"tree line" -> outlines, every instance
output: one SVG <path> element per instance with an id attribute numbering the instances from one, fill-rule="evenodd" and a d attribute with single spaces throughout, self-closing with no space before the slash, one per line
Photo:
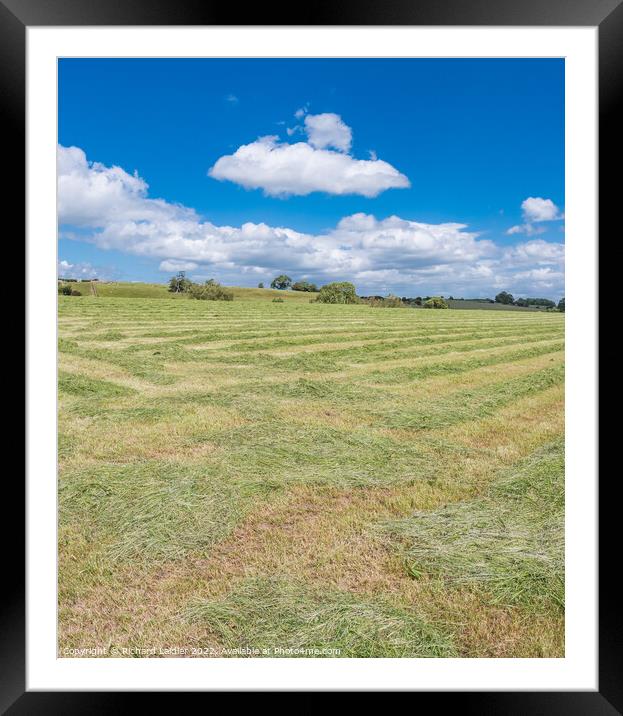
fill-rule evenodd
<path id="1" fill-rule="evenodd" d="M 491 303 L 521 307 L 533 307 L 553 311 L 565 312 L 565 298 L 561 299 L 558 303 L 546 298 L 514 298 L 512 294 L 503 290 L 493 298 L 467 299 L 439 296 L 398 297 L 391 294 L 387 296 L 358 296 L 354 284 L 345 281 L 329 283 L 318 289 L 317 285 L 305 280 L 293 281 L 291 277 L 285 274 L 280 274 L 271 281 L 270 288 L 282 291 L 291 290 L 316 294 L 310 302 L 342 304 L 364 303 L 374 307 L 419 307 L 431 309 L 449 309 L 448 301 L 463 301 Z M 183 270 L 169 279 L 169 291 L 175 293 L 186 293 L 192 298 L 203 300 L 220 300 L 231 301 L 234 297 L 233 292 L 213 279 L 201 284 L 190 281 Z M 264 284 L 260 281 L 257 288 L 264 289 Z"/>
<path id="2" fill-rule="evenodd" d="M 543 298 L 522 298 L 524 297 L 514 298 L 512 294 L 506 291 L 502 291 L 495 296 L 495 303 L 499 303 L 505 305 L 512 305 L 520 307 L 532 307 L 543 308 L 552 310 L 555 309 L 565 313 L 565 301 L 564 297 L 556 304 L 554 300 Z"/>

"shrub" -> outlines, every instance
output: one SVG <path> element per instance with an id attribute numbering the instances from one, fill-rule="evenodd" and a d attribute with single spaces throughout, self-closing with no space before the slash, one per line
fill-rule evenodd
<path id="1" fill-rule="evenodd" d="M 259 289 L 263 289 L 264 288 L 264 284 L 265 283 L 261 282 L 257 284 Z"/>
<path id="2" fill-rule="evenodd" d="M 234 297 L 233 291 L 220 285 L 220 284 L 212 279 L 201 286 L 201 284 L 191 284 L 188 293 L 190 298 L 200 300 L 212 300 L 233 301 Z"/>
<path id="3" fill-rule="evenodd" d="M 402 307 L 404 306 L 403 299 L 391 294 L 386 297 L 371 296 L 361 300 L 363 301 L 372 307 L 382 307 L 389 308 Z"/>
<path id="4" fill-rule="evenodd" d="M 292 290 L 296 291 L 309 292 L 317 292 L 317 287 L 315 284 L 305 281 L 297 281 L 292 286 Z"/>
<path id="5" fill-rule="evenodd" d="M 70 293 L 71 296 L 80 296 L 82 295 L 81 292 L 75 289 L 72 289 Z"/>
<path id="6" fill-rule="evenodd" d="M 364 297 L 360 297 L 360 301 L 367 304 L 372 307 L 378 307 L 382 304 L 383 298 L 374 296 Z"/>
<path id="7" fill-rule="evenodd" d="M 338 304 L 355 304 L 361 302 L 356 294 L 355 286 L 349 282 L 333 282 L 322 287 L 316 299 L 316 302 Z"/>
<path id="8" fill-rule="evenodd" d="M 272 299 L 273 304 L 274 303 L 283 303 L 285 302 L 283 298 L 281 297 L 276 297 Z"/>
<path id="9" fill-rule="evenodd" d="M 448 309 L 449 307 L 447 303 L 443 298 L 439 297 L 431 297 L 423 303 L 423 307 L 431 309 Z"/>
<path id="10" fill-rule="evenodd" d="M 394 308 L 399 307 L 403 307 L 403 303 L 401 298 L 391 294 L 384 298 L 381 304 L 381 307 Z"/>
<path id="11" fill-rule="evenodd" d="M 68 285 L 62 285 L 58 287 L 58 293 L 62 295 L 70 296 L 72 294 L 72 290 L 70 286 Z"/>

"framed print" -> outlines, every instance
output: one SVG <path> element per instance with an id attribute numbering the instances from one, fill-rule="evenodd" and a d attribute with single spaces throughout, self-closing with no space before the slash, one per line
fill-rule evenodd
<path id="1" fill-rule="evenodd" d="M 2 1 L 2 111 L 16 158 L 7 206 L 26 208 L 26 580 L 19 565 L 5 595 L 1 706 L 10 714 L 120 708 L 125 691 L 412 691 L 482 713 L 619 713 L 623 705 L 615 667 L 621 628 L 607 570 L 598 571 L 597 544 L 605 555 L 615 520 L 603 516 L 609 490 L 597 477 L 598 238 L 616 205 L 613 183 L 598 180 L 615 160 L 622 12 L 617 2 L 537 5 L 454 3 L 330 8 L 285 13 L 278 23 L 251 8 L 243 25 L 222 7 L 141 2 L 125 5 Z M 22 527 L 14 510 L 8 535 L 15 551 Z"/>

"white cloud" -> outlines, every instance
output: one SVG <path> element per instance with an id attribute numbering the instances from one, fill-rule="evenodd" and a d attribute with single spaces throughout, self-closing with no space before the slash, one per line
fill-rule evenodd
<path id="1" fill-rule="evenodd" d="M 198 268 L 198 264 L 194 262 L 186 261 L 181 261 L 173 259 L 169 259 L 161 262 L 159 266 L 159 270 L 169 272 L 190 271 Z"/>
<path id="2" fill-rule="evenodd" d="M 565 248 L 563 243 L 550 242 L 540 239 L 536 239 L 515 246 L 507 250 L 506 255 L 509 261 L 516 265 L 528 263 L 536 263 L 540 265 L 547 264 L 561 265 L 564 261 L 565 255 Z"/>
<path id="3" fill-rule="evenodd" d="M 311 115 L 300 109 L 294 114 L 298 118 L 305 117 L 303 126 L 299 125 L 285 130 L 288 136 L 304 131 L 308 142 L 282 143 L 277 136 L 264 136 L 249 144 L 240 146 L 233 154 L 220 157 L 207 173 L 215 179 L 232 181 L 248 189 L 262 189 L 269 196 L 306 195 L 313 192 L 322 192 L 338 195 L 358 194 L 367 197 L 375 197 L 385 190 L 393 188 L 409 188 L 409 179 L 390 164 L 377 158 L 373 152 L 368 160 L 355 159 L 350 153 L 352 141 L 352 131 L 337 114 L 329 113 Z"/>
<path id="4" fill-rule="evenodd" d="M 541 226 L 534 226 L 528 223 L 525 223 L 521 225 L 516 225 L 509 228 L 506 232 L 509 235 L 521 234 L 525 234 L 529 236 L 541 234 L 545 232 L 545 228 Z"/>
<path id="5" fill-rule="evenodd" d="M 136 174 L 131 175 L 118 168 L 88 163 L 82 150 L 59 148 L 59 220 L 65 225 L 77 220 L 80 231 L 75 238 L 91 242 L 101 249 L 114 249 L 125 253 L 159 260 L 162 271 L 188 270 L 197 276 L 206 275 L 233 284 L 243 281 L 245 276 L 266 278 L 283 271 L 321 283 L 333 280 L 353 280 L 362 293 L 393 291 L 402 295 L 442 293 L 446 295 L 492 295 L 503 288 L 519 295 L 547 289 L 550 295 L 564 295 L 564 244 L 535 239 L 510 247 L 500 247 L 459 223 L 428 224 L 392 216 L 382 219 L 363 213 L 344 217 L 334 228 L 313 235 L 290 228 L 247 222 L 238 227 L 216 225 L 198 216 L 191 208 L 147 197 L 147 183 Z M 333 152 L 338 158 L 350 159 L 341 154 Z"/>
<path id="6" fill-rule="evenodd" d="M 522 202 L 521 206 L 524 218 L 528 222 L 536 222 L 551 221 L 563 218 L 562 217 L 558 208 L 551 199 L 544 199 L 540 197 L 529 197 Z"/>
<path id="7" fill-rule="evenodd" d="M 409 179 L 387 162 L 380 160 L 358 160 L 341 152 L 315 148 L 303 141 L 292 144 L 280 143 L 276 136 L 267 136 L 247 145 L 241 146 L 234 154 L 221 157 L 209 171 L 210 176 L 219 180 L 229 180 L 248 189 L 262 188 L 268 196 L 306 195 L 316 191 L 339 195 L 357 194 L 367 197 L 374 197 L 387 189 L 396 188 L 406 188 L 410 186 Z"/>
<path id="8" fill-rule="evenodd" d="M 76 147 L 66 148 L 59 145 L 57 155 L 57 178 L 58 194 L 57 209 L 60 222 L 78 227 L 87 226 L 104 227 L 112 220 L 155 221 L 160 222 L 167 219 L 196 216 L 194 211 L 159 199 L 147 198 L 148 185 L 137 173 L 131 174 L 116 166 L 108 167 L 96 162 L 89 163 L 83 150 Z"/>
<path id="9" fill-rule="evenodd" d="M 544 268 L 538 268 L 516 273 L 513 278 L 519 282 L 525 282 L 538 291 L 552 291 L 564 285 L 564 273 L 548 267 Z"/>
<path id="10" fill-rule="evenodd" d="M 523 234 L 530 236 L 542 234 L 546 231 L 545 227 L 534 224 L 565 219 L 563 215 L 551 199 L 546 199 L 539 197 L 529 197 L 522 202 L 521 206 L 524 223 L 520 225 L 515 225 L 509 228 L 506 232 L 508 235 Z"/>
<path id="11" fill-rule="evenodd" d="M 236 95 L 232 94 L 230 94 L 225 97 L 225 101 L 229 103 L 234 105 L 239 103 L 239 99 Z"/>
<path id="12" fill-rule="evenodd" d="M 308 143 L 312 146 L 317 149 L 333 148 L 343 152 L 349 152 L 352 144 L 352 131 L 350 127 L 344 123 L 339 115 L 332 113 L 324 113 L 316 115 L 307 115 L 304 121 L 304 125 L 308 138 Z"/>
<path id="13" fill-rule="evenodd" d="M 110 276 L 112 270 L 99 267 L 95 267 L 87 262 L 82 262 L 72 263 L 64 259 L 57 262 L 57 276 L 63 278 L 102 278 Z"/>

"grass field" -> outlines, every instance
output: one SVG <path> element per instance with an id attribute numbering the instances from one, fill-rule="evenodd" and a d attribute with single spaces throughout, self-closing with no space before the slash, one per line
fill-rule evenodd
<path id="1" fill-rule="evenodd" d="M 102 284 L 99 297 L 59 297 L 59 653 L 96 644 L 109 649 L 186 647 L 190 656 L 237 655 L 240 647 L 264 649 L 259 655 L 293 656 L 273 649 L 310 650 L 317 656 L 544 657 L 564 656 L 563 551 L 564 314 L 465 310 L 429 311 L 309 304 L 309 295 L 289 293 L 284 304 L 249 298 L 230 303 L 105 297 Z"/>

